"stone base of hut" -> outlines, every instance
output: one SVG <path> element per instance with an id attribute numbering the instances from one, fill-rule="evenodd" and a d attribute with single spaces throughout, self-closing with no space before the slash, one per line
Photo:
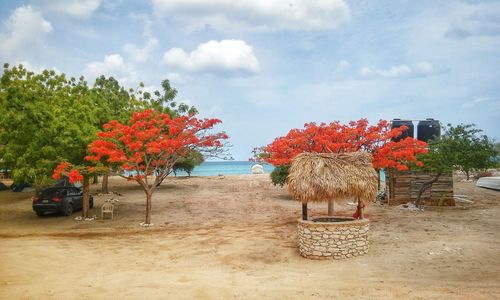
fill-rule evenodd
<path id="1" fill-rule="evenodd" d="M 329 222 L 315 222 L 314 220 L 332 217 L 317 217 L 307 221 L 300 219 L 298 221 L 298 234 L 299 252 L 304 257 L 312 259 L 344 259 L 366 254 L 369 248 L 368 236 L 369 228 L 369 219 L 354 220 L 350 218 L 335 217 L 335 219 L 345 219 L 345 221 Z"/>

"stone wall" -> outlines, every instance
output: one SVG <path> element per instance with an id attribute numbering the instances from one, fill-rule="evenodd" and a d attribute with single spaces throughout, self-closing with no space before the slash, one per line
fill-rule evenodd
<path id="1" fill-rule="evenodd" d="M 313 259 L 343 259 L 365 254 L 367 253 L 369 247 L 368 243 L 369 219 L 353 220 L 349 218 L 342 218 L 346 221 L 334 222 L 315 222 L 312 220 L 305 221 L 301 219 L 298 220 L 298 233 L 299 251 L 302 256 Z M 334 217 L 338 219 L 341 217 Z"/>

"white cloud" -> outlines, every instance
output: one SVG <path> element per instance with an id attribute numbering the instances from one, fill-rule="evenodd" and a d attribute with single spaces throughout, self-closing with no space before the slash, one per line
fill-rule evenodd
<path id="1" fill-rule="evenodd" d="M 145 46 L 141 48 L 137 46 L 129 43 L 124 46 L 124 51 L 129 55 L 131 59 L 137 62 L 144 62 L 151 58 L 151 55 L 153 51 L 157 48 L 159 41 L 155 38 L 149 38 Z"/>
<path id="2" fill-rule="evenodd" d="M 174 72 L 170 72 L 166 74 L 165 78 L 169 80 L 172 83 L 179 84 L 183 84 L 185 81 L 183 77 L 178 73 Z"/>
<path id="3" fill-rule="evenodd" d="M 413 68 L 416 73 L 424 75 L 430 74 L 435 72 L 433 65 L 431 63 L 424 61 L 425 62 L 421 62 L 414 65 Z"/>
<path id="4" fill-rule="evenodd" d="M 466 12 L 459 18 L 452 22 L 445 34 L 446 37 L 458 39 L 463 39 L 475 36 L 500 36 L 500 5 L 497 3 L 492 3 L 484 4 L 466 6 Z"/>
<path id="5" fill-rule="evenodd" d="M 207 26 L 224 31 L 231 30 L 235 28 L 256 31 L 293 30 L 324 30 L 336 28 L 340 25 L 346 23 L 350 20 L 350 9 L 344 0 L 255 0 L 251 1 L 243 0 L 152 0 L 156 15 L 165 16 L 172 20 L 186 25 L 192 29 L 198 29 Z"/>
<path id="6" fill-rule="evenodd" d="M 164 53 L 163 62 L 167 65 L 190 72 L 194 72 L 226 74 L 246 74 L 259 72 L 260 68 L 259 63 L 253 52 L 253 48 L 241 40 L 224 40 L 218 41 L 212 40 L 205 43 L 200 44 L 196 49 L 189 53 L 180 48 L 173 48 Z"/>
<path id="7" fill-rule="evenodd" d="M 423 62 L 418 63 L 410 66 L 405 64 L 393 66 L 387 69 L 375 69 L 368 67 L 363 67 L 360 71 L 360 75 L 365 78 L 393 78 L 416 77 L 421 77 L 430 75 L 436 73 L 435 69 L 431 63 L 423 61 Z"/>
<path id="8" fill-rule="evenodd" d="M 44 19 L 42 14 L 28 5 L 29 6 L 21 6 L 14 11 L 3 24 L 2 32 L 0 32 L 0 59 L 5 62 L 14 62 L 20 58 L 24 59 L 27 53 L 31 51 L 39 51 L 39 49 L 43 44 L 44 37 L 53 30 L 51 23 Z"/>
<path id="9" fill-rule="evenodd" d="M 75 18 L 82 19 L 87 19 L 98 9 L 101 4 L 102 0 L 50 0 L 48 1 L 44 1 L 44 8 L 48 11 Z"/>
<path id="10" fill-rule="evenodd" d="M 24 68 L 35 73 L 41 73 L 45 70 L 52 70 L 56 72 L 57 73 L 64 73 L 56 67 L 55 66 L 49 67 L 47 67 L 43 65 L 35 65 L 27 61 L 21 60 L 22 61 L 17 61 L 16 64 L 20 64 L 23 65 Z"/>
<path id="11" fill-rule="evenodd" d="M 137 75 L 134 67 L 128 64 L 124 61 L 122 56 L 118 54 L 111 54 L 105 56 L 103 62 L 92 62 L 88 64 L 84 71 L 85 75 L 91 84 L 94 79 L 101 75 L 111 76 L 118 80 L 120 83 L 126 87 L 134 87 L 137 83 Z"/>

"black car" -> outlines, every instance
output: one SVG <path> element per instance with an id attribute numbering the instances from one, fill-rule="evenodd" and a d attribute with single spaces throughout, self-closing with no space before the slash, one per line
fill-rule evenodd
<path id="1" fill-rule="evenodd" d="M 35 196 L 32 199 L 32 206 L 37 216 L 43 216 L 46 212 L 57 213 L 61 213 L 67 216 L 71 215 L 74 210 L 83 209 L 83 194 L 82 190 L 76 187 L 51 187 L 42 190 Z M 89 203 L 89 207 L 93 208 L 93 198 L 90 194 Z"/>

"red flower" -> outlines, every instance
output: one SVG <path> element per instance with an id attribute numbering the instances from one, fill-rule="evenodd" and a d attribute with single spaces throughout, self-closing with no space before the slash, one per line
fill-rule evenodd
<path id="1" fill-rule="evenodd" d="M 73 169 L 68 173 L 70 183 L 74 183 L 83 181 L 83 177 L 78 170 L 74 169 Z"/>
<path id="2" fill-rule="evenodd" d="M 254 152 L 258 158 L 275 165 L 289 164 L 296 155 L 305 152 L 328 153 L 335 153 L 359 151 L 365 151 L 372 154 L 374 168 L 390 168 L 407 169 L 410 163 L 422 164 L 417 161 L 416 155 L 427 152 L 427 144 L 412 138 L 406 138 L 398 142 L 393 142 L 392 139 L 401 135 L 405 128 L 399 128 L 391 129 L 389 121 L 381 120 L 375 126 L 369 126 L 368 119 L 361 119 L 357 121 L 351 121 L 347 125 L 343 125 L 336 121 L 329 124 L 306 123 L 303 129 L 293 129 L 285 136 L 277 138 L 270 144 L 259 149 Z"/>
<path id="3" fill-rule="evenodd" d="M 85 158 L 89 161 L 99 162 L 105 165 L 119 166 L 123 170 L 137 173 L 133 178 L 141 181 L 145 175 L 150 175 L 158 171 L 163 172 L 169 172 L 171 167 L 179 157 L 185 155 L 187 149 L 208 150 L 215 149 L 222 146 L 222 141 L 229 137 L 224 133 L 208 134 L 207 130 L 211 129 L 222 121 L 215 119 L 196 119 L 194 115 L 171 118 L 168 114 L 163 114 L 153 110 L 147 110 L 134 113 L 127 126 L 117 121 L 111 121 L 103 126 L 103 132 L 98 133 L 98 138 L 88 146 L 90 154 Z"/>

